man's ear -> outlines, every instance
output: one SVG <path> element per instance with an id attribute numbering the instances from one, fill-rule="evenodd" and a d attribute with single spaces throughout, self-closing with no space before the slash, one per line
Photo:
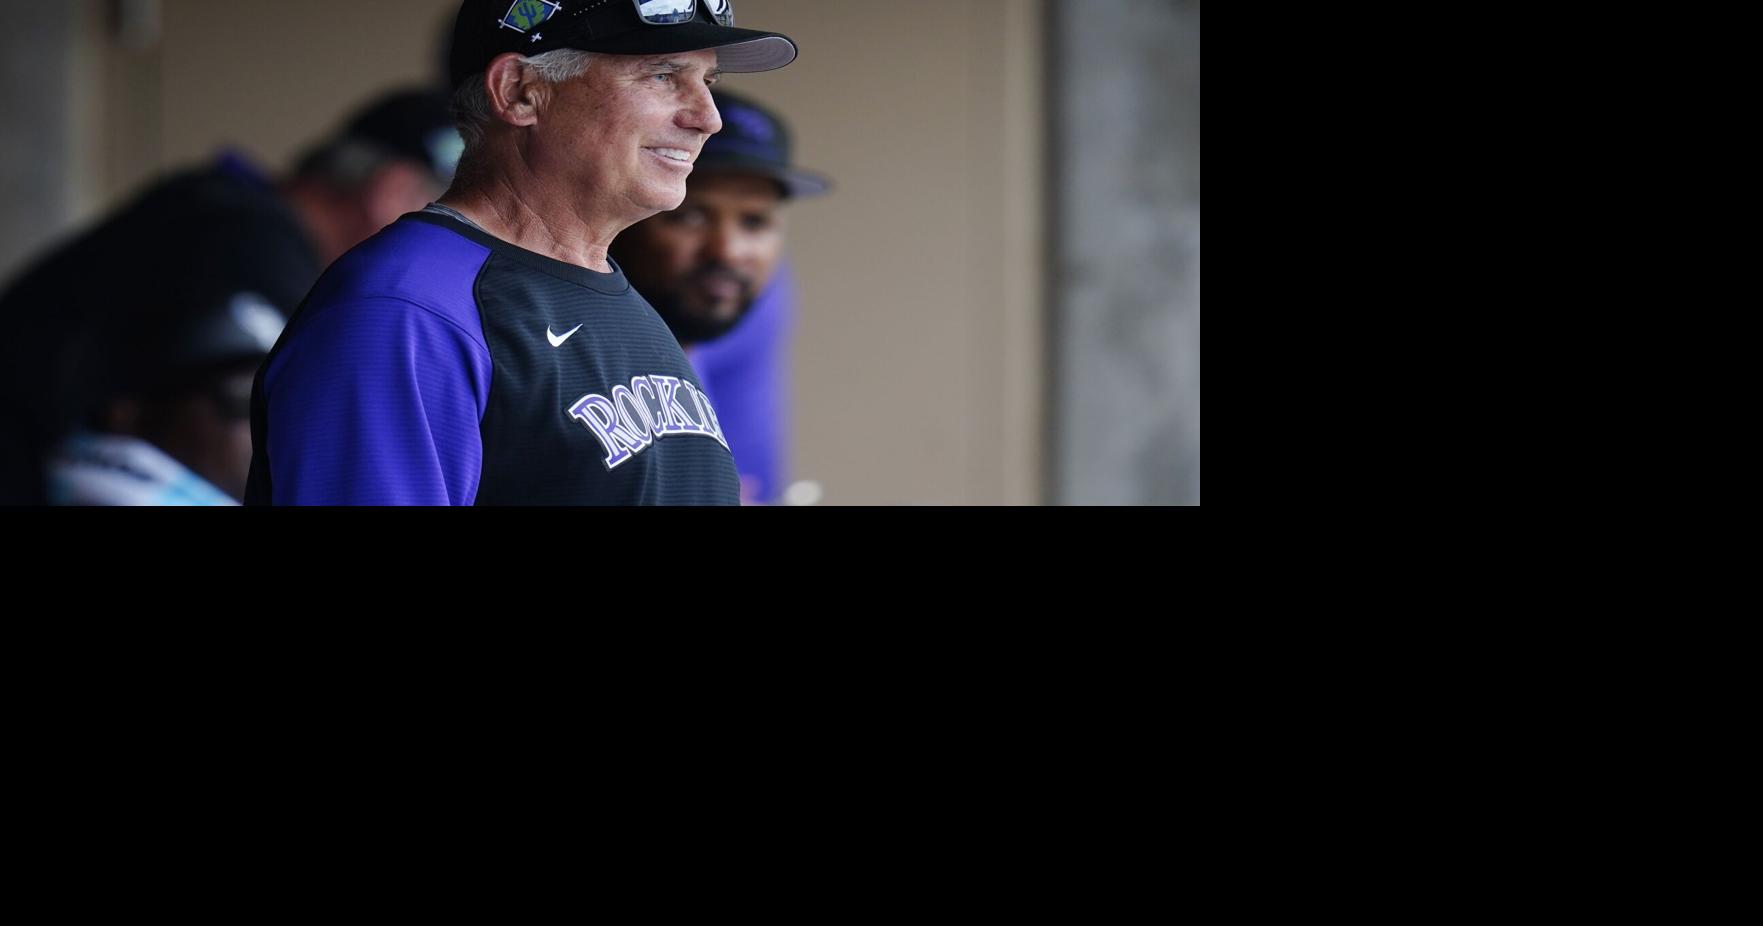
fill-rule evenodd
<path id="1" fill-rule="evenodd" d="M 485 73 L 486 89 L 492 111 L 496 118 L 508 124 L 519 126 L 528 126 L 534 124 L 550 87 L 522 62 L 522 56 L 510 51 L 494 58 Z"/>

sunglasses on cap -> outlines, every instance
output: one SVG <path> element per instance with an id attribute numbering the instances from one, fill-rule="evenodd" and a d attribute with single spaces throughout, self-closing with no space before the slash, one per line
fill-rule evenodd
<path id="1" fill-rule="evenodd" d="M 675 25 L 694 21 L 701 1 L 716 24 L 725 27 L 731 27 L 735 24 L 731 0 L 633 0 L 639 19 L 647 25 Z"/>

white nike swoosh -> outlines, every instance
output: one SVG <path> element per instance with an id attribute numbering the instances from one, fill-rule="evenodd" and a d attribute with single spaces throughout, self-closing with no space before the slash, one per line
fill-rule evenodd
<path id="1" fill-rule="evenodd" d="M 554 348 L 559 347 L 582 327 L 582 325 L 578 325 L 576 328 L 560 336 L 553 334 L 549 326 L 547 326 L 547 337 L 550 343 Z"/>

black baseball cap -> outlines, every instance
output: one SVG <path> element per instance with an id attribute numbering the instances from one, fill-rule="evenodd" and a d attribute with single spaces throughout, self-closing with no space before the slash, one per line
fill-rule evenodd
<path id="1" fill-rule="evenodd" d="M 694 172 L 725 172 L 754 174 L 774 180 L 782 186 L 786 198 L 805 198 L 823 194 L 830 189 L 832 182 L 822 175 L 790 165 L 792 141 L 787 126 L 776 114 L 754 101 L 722 89 L 711 92 L 722 120 L 722 131 L 707 138 L 694 167 Z"/>
<path id="2" fill-rule="evenodd" d="M 118 324 L 122 333 L 108 373 L 114 391 L 154 392 L 199 382 L 217 371 L 232 366 L 259 363 L 271 351 L 285 324 L 284 315 L 265 298 L 250 290 L 227 293 L 216 291 L 204 298 L 188 292 L 191 302 L 138 311 Z"/>
<path id="3" fill-rule="evenodd" d="M 491 60 L 502 53 L 515 52 L 530 56 L 562 48 L 609 54 L 642 56 L 711 49 L 718 49 L 718 66 L 725 72 L 743 73 L 773 70 L 789 64 L 798 55 L 795 43 L 783 34 L 717 25 L 705 0 L 697 0 L 697 15 L 689 22 L 671 25 L 649 25 L 638 16 L 639 0 L 464 0 L 456 20 L 449 69 L 453 88 L 487 68 Z"/>
<path id="4" fill-rule="evenodd" d="M 339 139 L 356 139 L 372 143 L 395 155 L 421 163 L 443 184 L 451 181 L 464 146 L 449 110 L 449 101 L 445 95 L 428 89 L 404 89 L 392 91 L 370 102 L 352 115 L 339 135 Z"/>

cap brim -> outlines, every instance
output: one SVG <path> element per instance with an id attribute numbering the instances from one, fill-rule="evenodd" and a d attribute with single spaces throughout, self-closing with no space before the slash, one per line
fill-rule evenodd
<path id="1" fill-rule="evenodd" d="M 679 25 L 639 28 L 601 39 L 587 39 L 568 43 L 572 47 L 591 52 L 640 56 L 712 49 L 718 51 L 718 65 L 721 70 L 733 73 L 750 73 L 774 70 L 786 66 L 796 58 L 798 50 L 794 42 L 783 34 L 720 26 L 699 20 Z"/>
<path id="2" fill-rule="evenodd" d="M 768 162 L 750 162 L 740 157 L 723 157 L 712 160 L 701 158 L 694 166 L 694 173 L 734 173 L 756 175 L 773 180 L 783 185 L 789 198 L 801 199 L 819 196 L 829 191 L 832 186 L 830 179 L 813 172 L 778 166 Z"/>

